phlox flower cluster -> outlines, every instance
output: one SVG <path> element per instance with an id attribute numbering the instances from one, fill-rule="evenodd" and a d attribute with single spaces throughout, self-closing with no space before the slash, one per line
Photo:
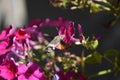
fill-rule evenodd
<path id="1" fill-rule="evenodd" d="M 46 27 L 47 26 L 54 27 L 58 29 L 58 32 L 56 36 L 64 35 L 64 37 L 60 39 L 57 45 L 53 43 L 49 43 L 48 41 L 48 44 L 54 45 L 54 49 L 64 50 L 62 49 L 65 49 L 60 47 L 61 41 L 66 45 L 69 46 L 73 44 L 74 43 L 79 42 L 81 45 L 84 41 L 83 42 L 84 38 L 80 24 L 77 26 L 79 35 L 76 39 L 74 36 L 75 36 L 75 31 L 74 22 L 66 20 L 62 18 L 58 18 L 58 20 L 52 20 L 48 19 L 42 20 L 38 19 L 33 21 L 26 27 L 20 27 L 16 29 L 15 30 L 14 25 L 11 25 L 7 28 L 1 31 L 0 36 L 0 80 L 51 80 L 49 79 L 53 80 L 86 80 L 86 79 L 80 71 L 79 71 L 76 73 L 70 70 L 65 73 L 64 72 L 62 69 L 56 70 L 55 68 L 53 76 L 50 78 L 47 77 L 49 76 L 46 76 L 44 70 L 43 71 L 44 66 L 38 61 L 36 62 L 33 58 L 34 53 L 30 53 L 34 50 L 37 49 L 37 46 L 42 45 L 45 40 L 46 40 L 43 33 L 41 32 L 42 28 Z M 45 52 L 44 50 L 44 54 L 47 54 L 46 50 Z M 46 48 L 47 46 L 47 42 L 45 46 Z M 58 40 L 57 38 L 56 41 Z M 38 43 L 39 41 L 39 45 Z M 53 47 L 52 45 L 51 47 Z M 50 52 L 49 54 L 51 54 Z M 46 61 L 47 63 L 47 60 Z"/>

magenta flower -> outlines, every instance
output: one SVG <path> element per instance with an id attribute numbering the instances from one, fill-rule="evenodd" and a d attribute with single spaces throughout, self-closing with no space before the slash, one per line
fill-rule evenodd
<path id="1" fill-rule="evenodd" d="M 0 41 L 1 39 L 0 44 L 0 55 L 3 54 L 8 53 L 6 52 L 10 51 L 10 49 L 13 44 L 14 32 L 14 28 L 12 24 L 10 27 L 2 31 L 0 35 Z"/>
<path id="2" fill-rule="evenodd" d="M 83 76 L 81 72 L 75 73 L 73 71 L 69 71 L 66 73 L 65 73 L 61 71 L 60 71 L 56 74 L 59 76 L 60 80 L 87 80 L 85 76 Z"/>
<path id="3" fill-rule="evenodd" d="M 31 26 L 33 27 L 29 27 L 25 29 L 27 33 L 31 34 L 31 38 L 29 39 L 34 40 L 39 40 L 40 38 L 40 43 L 42 41 L 44 37 L 43 36 L 40 29 L 42 29 L 36 25 Z"/>
<path id="4" fill-rule="evenodd" d="M 19 66 L 18 67 L 18 74 L 17 72 L 18 76 L 18 80 L 47 80 L 47 78 L 45 78 L 44 74 L 41 68 L 34 62 L 30 62 L 30 64 L 29 62 L 27 66 L 24 64 L 23 64 Z"/>
<path id="5" fill-rule="evenodd" d="M 4 41 L 2 42 L 0 42 L 0 55 L 4 54 L 8 51 L 7 46 L 8 48 L 8 43 Z"/>
<path id="6" fill-rule="evenodd" d="M 15 35 L 17 39 L 18 40 L 22 40 L 28 38 L 30 38 L 31 37 L 29 33 L 28 35 L 24 29 L 18 29 L 15 34 Z"/>
<path id="7" fill-rule="evenodd" d="M 72 22 L 70 21 L 69 21 L 61 17 L 60 16 L 57 20 L 53 21 L 49 20 L 51 19 L 46 19 L 44 24 L 48 23 L 47 24 L 47 25 L 55 27 L 59 27 L 64 25 L 65 26 L 69 24 L 70 23 Z"/>
<path id="8" fill-rule="evenodd" d="M 87 80 L 87 78 L 80 72 L 77 73 L 79 78 L 81 79 L 79 80 Z"/>
<path id="9" fill-rule="evenodd" d="M 39 27 L 40 28 L 44 26 L 58 27 L 63 26 L 61 25 L 65 25 L 65 26 L 69 24 L 71 21 L 69 21 L 61 17 L 60 17 L 56 20 L 51 20 L 48 18 L 47 18 L 44 20 L 38 19 L 34 20 L 29 23 L 29 27 L 33 27 L 35 25 Z"/>
<path id="10" fill-rule="evenodd" d="M 11 80 L 15 79 L 17 75 L 16 76 L 17 71 L 17 67 L 13 61 L 11 60 L 7 61 L 6 61 L 0 65 L 0 77 L 5 78 L 3 79 Z"/>
<path id="11" fill-rule="evenodd" d="M 80 24 L 78 24 L 78 26 L 79 38 L 79 39 L 81 43 L 84 38 L 84 36 L 82 32 L 82 28 Z"/>
<path id="12" fill-rule="evenodd" d="M 60 35 L 65 35 L 65 37 L 63 39 L 64 42 L 69 45 L 74 42 L 74 38 L 73 37 L 75 33 L 74 24 L 75 23 L 71 23 L 67 26 L 61 26 L 58 33 Z"/>
<path id="13" fill-rule="evenodd" d="M 0 35 L 0 40 L 6 39 L 7 38 L 13 34 L 14 32 L 14 26 L 12 24 L 10 27 L 2 31 Z"/>
<path id="14" fill-rule="evenodd" d="M 14 33 L 13 40 L 12 39 L 13 43 L 12 46 L 10 50 L 19 57 L 22 56 L 26 55 L 24 53 L 28 51 L 29 49 L 30 51 L 30 47 L 29 44 L 30 46 L 29 42 L 29 38 L 31 38 L 31 35 L 27 33 L 25 29 L 19 29 Z"/>
<path id="15" fill-rule="evenodd" d="M 3 39 L 0 43 L 0 55 L 7 53 L 9 50 L 10 52 L 11 47 L 13 43 L 13 36 L 12 35 L 10 36 L 4 40 Z"/>

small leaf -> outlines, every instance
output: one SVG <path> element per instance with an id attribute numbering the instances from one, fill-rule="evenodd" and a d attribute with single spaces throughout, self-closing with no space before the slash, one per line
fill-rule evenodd
<path id="1" fill-rule="evenodd" d="M 105 70 L 98 72 L 97 76 L 98 74 L 98 76 L 107 74 L 113 71 L 110 69 L 107 70 Z"/>
<path id="2" fill-rule="evenodd" d="M 91 7 L 91 11 L 89 12 L 94 13 L 101 11 L 100 6 L 101 5 L 96 4 L 89 6 Z"/>
<path id="3" fill-rule="evenodd" d="M 120 70 L 120 61 L 119 57 L 115 57 L 114 68 L 113 67 L 114 73 L 116 76 Z"/>
<path id="4" fill-rule="evenodd" d="M 98 40 L 94 40 L 96 41 L 92 41 L 91 44 L 91 49 L 96 49 L 98 45 Z"/>
<path id="5" fill-rule="evenodd" d="M 110 49 L 112 50 L 108 50 L 103 53 L 103 54 L 105 57 L 110 56 L 117 56 L 118 55 L 118 51 L 114 49 Z"/>
<path id="6" fill-rule="evenodd" d="M 93 56 L 93 55 L 90 57 L 86 58 L 85 62 L 89 64 L 93 64 L 96 63 L 96 60 Z"/>
<path id="7" fill-rule="evenodd" d="M 99 52 L 95 51 L 94 54 L 95 59 L 96 57 L 96 62 L 101 63 L 102 59 L 102 56 Z"/>
<path id="8" fill-rule="evenodd" d="M 102 57 L 100 53 L 96 51 L 94 53 L 87 56 L 85 62 L 91 64 L 97 63 L 101 63 L 102 59 Z"/>

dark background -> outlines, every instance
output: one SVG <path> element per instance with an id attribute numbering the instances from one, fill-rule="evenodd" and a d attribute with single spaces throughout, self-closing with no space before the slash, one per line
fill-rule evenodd
<path id="1" fill-rule="evenodd" d="M 86 9 L 80 10 L 76 10 L 72 11 L 67 9 L 66 10 L 61 8 L 56 8 L 49 4 L 48 0 L 26 0 L 28 13 L 28 22 L 29 22 L 34 19 L 42 19 L 49 18 L 54 20 L 58 18 L 58 17 L 62 17 L 66 19 L 74 21 L 76 25 L 77 24 L 80 23 L 82 26 L 83 32 L 85 36 L 91 36 L 92 34 L 96 35 L 100 35 L 101 37 L 101 39 L 99 41 L 99 45 L 97 50 L 101 52 L 103 52 L 109 49 L 115 49 L 119 50 L 120 48 L 120 21 L 117 22 L 116 25 L 115 25 L 110 28 L 106 28 L 109 21 L 113 19 L 113 16 L 110 14 L 106 14 L 106 12 L 102 12 L 94 14 L 90 14 L 88 10 Z M 88 67 L 87 72 L 92 73 L 96 72 L 100 70 L 106 69 L 112 66 L 106 62 L 104 62 L 102 66 L 100 65 L 95 65 L 93 68 L 93 65 Z M 101 76 L 96 78 L 90 79 L 93 80 L 120 80 L 119 78 L 117 78 L 113 77 L 113 74 L 107 74 L 109 75 Z M 49 32 L 49 29 L 48 30 Z"/>

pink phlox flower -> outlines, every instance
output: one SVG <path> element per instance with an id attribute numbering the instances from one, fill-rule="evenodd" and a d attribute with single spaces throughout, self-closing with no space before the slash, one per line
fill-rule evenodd
<path id="1" fill-rule="evenodd" d="M 10 36 L 4 40 L 3 39 L 0 43 L 0 55 L 3 54 L 8 53 L 6 52 L 10 51 L 11 48 L 13 44 L 13 35 Z"/>
<path id="2" fill-rule="evenodd" d="M 11 50 L 11 48 L 13 44 L 13 37 L 15 36 L 11 35 L 10 36 L 0 42 L 0 55 L 3 54 L 4 54 Z"/>
<path id="3" fill-rule="evenodd" d="M 26 32 L 25 29 L 18 29 L 15 34 L 13 40 L 13 44 L 11 50 L 11 51 L 17 55 L 21 55 L 19 56 L 24 55 L 24 53 L 28 51 L 29 49 L 30 51 L 30 47 L 29 44 L 30 46 L 29 42 L 29 38 L 31 38 L 31 35 Z"/>
<path id="4" fill-rule="evenodd" d="M 7 38 L 14 33 L 14 26 L 12 25 L 10 25 L 10 27 L 2 31 L 0 35 L 0 40 L 6 39 Z"/>
<path id="5" fill-rule="evenodd" d="M 15 34 L 17 40 L 22 40 L 28 38 L 32 37 L 31 36 L 29 33 L 28 35 L 24 29 L 18 29 Z"/>
<path id="6" fill-rule="evenodd" d="M 44 76 L 44 74 L 41 68 L 34 62 L 31 62 L 27 64 L 28 65 L 23 64 L 19 66 L 18 67 L 18 73 L 16 73 L 20 76 L 18 76 L 18 80 L 47 80 Z"/>
<path id="7" fill-rule="evenodd" d="M 23 57 L 28 56 L 27 52 L 32 49 L 31 48 L 29 45 L 31 45 L 29 43 L 29 39 L 22 40 L 18 40 L 14 39 L 14 41 L 10 51 L 14 54 L 19 58 L 22 58 L 23 60 Z M 28 41 L 27 42 L 27 40 L 28 40 Z"/>
<path id="8" fill-rule="evenodd" d="M 61 26 L 58 33 L 60 35 L 65 35 L 65 37 L 63 39 L 64 42 L 69 45 L 73 43 L 74 42 L 74 38 L 73 37 L 75 34 L 74 23 L 73 22 L 71 23 L 66 27 L 67 26 Z"/>
<path id="9" fill-rule="evenodd" d="M 102 37 L 98 35 L 94 37 L 93 37 L 92 41 L 93 39 L 93 41 L 98 40 Z"/>
<path id="10" fill-rule="evenodd" d="M 59 27 L 64 25 L 65 26 L 66 26 L 72 22 L 61 17 L 60 17 L 56 20 L 54 20 L 46 19 L 47 25 L 54 27 Z"/>
<path id="11" fill-rule="evenodd" d="M 61 71 L 60 71 L 57 73 L 60 79 L 63 80 L 77 80 L 73 77 L 75 77 L 74 73 L 70 71 L 66 73 L 65 73 Z"/>
<path id="12" fill-rule="evenodd" d="M 7 42 L 3 41 L 4 42 L 0 42 L 0 55 L 4 54 L 9 50 L 7 49 L 8 43 Z"/>
<path id="13" fill-rule="evenodd" d="M 13 45 L 11 49 L 11 53 L 12 52 L 17 56 L 23 56 L 25 51 L 24 52 L 23 47 L 17 45 Z"/>
<path id="14" fill-rule="evenodd" d="M 28 50 L 29 39 L 28 41 L 28 39 L 32 36 L 26 32 L 25 29 L 18 29 L 14 34 L 14 29 L 12 24 L 8 29 L 3 30 L 0 36 L 0 40 L 4 40 L 4 41 L 0 43 L 0 48 L 1 52 L 0 53 L 3 54 L 4 54 L 8 51 L 13 50 L 12 48 L 14 47 L 17 48 L 16 51 L 18 50 L 18 52 L 24 51 L 22 52 L 25 53 L 23 52 Z"/>
<path id="15" fill-rule="evenodd" d="M 0 55 L 0 65 L 5 61 L 6 55 L 7 54 L 2 54 L 4 55 Z"/>
<path id="16" fill-rule="evenodd" d="M 5 61 L 4 63 L 0 65 L 0 76 L 5 79 L 10 80 L 12 80 L 17 77 L 16 72 L 17 74 L 17 67 L 14 62 L 13 60 L 8 60 L 10 61 Z"/>
<path id="17" fill-rule="evenodd" d="M 83 31 L 82 33 L 82 28 L 80 24 L 78 24 L 78 27 L 79 39 L 81 43 L 84 38 Z"/>
<path id="18" fill-rule="evenodd" d="M 31 27 L 26 28 L 26 32 L 31 34 L 31 36 L 30 40 L 36 41 L 37 40 L 41 42 L 43 39 L 44 38 L 41 32 L 41 28 L 40 28 L 36 25 L 34 25 Z"/>
<path id="19" fill-rule="evenodd" d="M 10 49 L 13 43 L 14 31 L 14 26 L 12 24 L 10 27 L 2 31 L 0 35 L 0 54 L 4 54 L 9 51 L 10 51 Z"/>
<path id="20" fill-rule="evenodd" d="M 29 39 L 26 39 L 26 40 L 17 40 L 14 43 L 15 44 L 16 50 L 22 50 L 24 52 L 24 51 L 28 51 L 29 50 Z M 28 40 L 28 41 L 27 41 Z"/>
<path id="21" fill-rule="evenodd" d="M 59 26 L 65 25 L 65 26 L 69 24 L 71 21 L 69 21 L 61 17 L 60 17 L 56 20 L 51 20 L 48 18 L 47 18 L 44 20 L 37 19 L 32 21 L 29 23 L 29 27 L 31 27 L 35 25 L 39 27 L 40 28 L 44 26 L 57 27 L 61 27 Z"/>
<path id="22" fill-rule="evenodd" d="M 87 79 L 80 71 L 77 73 L 79 78 L 81 79 L 79 80 L 87 80 Z"/>
<path id="23" fill-rule="evenodd" d="M 88 80 L 84 77 L 86 76 L 81 75 L 83 74 L 79 72 L 78 73 L 72 72 L 74 71 L 69 71 L 65 73 L 61 71 L 60 71 L 57 73 L 60 79 L 61 80 Z"/>

